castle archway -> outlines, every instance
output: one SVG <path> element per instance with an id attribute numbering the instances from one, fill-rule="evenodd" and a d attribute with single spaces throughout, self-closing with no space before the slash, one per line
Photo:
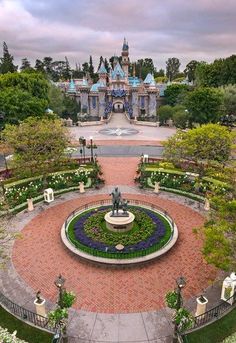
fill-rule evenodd
<path id="1" fill-rule="evenodd" d="M 116 100 L 118 101 L 114 101 L 113 104 L 113 112 L 118 113 L 123 113 L 124 111 L 124 104 L 122 100 Z"/>

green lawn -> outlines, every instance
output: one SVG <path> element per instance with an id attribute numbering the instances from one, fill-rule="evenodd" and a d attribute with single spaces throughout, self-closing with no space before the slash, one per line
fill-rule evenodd
<path id="1" fill-rule="evenodd" d="M 229 314 L 210 325 L 207 326 L 199 330 L 187 335 L 187 340 L 184 342 L 189 343 L 218 343 L 222 342 L 225 338 L 236 332 L 236 308 L 229 313 Z"/>
<path id="2" fill-rule="evenodd" d="M 38 329 L 26 324 L 10 314 L 6 311 L 0 306 L 0 326 L 4 328 L 7 328 L 10 333 L 15 332 L 13 331 L 17 330 L 17 337 L 28 342 L 29 343 L 51 343 L 53 335 Z"/>

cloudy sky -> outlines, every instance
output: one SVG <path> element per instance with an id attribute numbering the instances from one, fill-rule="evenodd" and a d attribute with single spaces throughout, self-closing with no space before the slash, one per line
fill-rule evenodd
<path id="1" fill-rule="evenodd" d="M 158 69 L 165 66 L 165 61 L 170 57 L 178 57 L 181 62 L 181 70 L 192 59 L 212 61 L 216 58 L 229 56 L 236 52 L 236 0 L 119 0 L 0 0 L 0 46 L 3 41 L 7 42 L 10 53 L 14 55 L 16 61 L 19 65 L 22 58 L 27 57 L 34 63 L 35 59 L 47 56 L 52 56 L 54 60 L 61 59 L 67 56 L 72 65 L 76 62 L 83 63 L 92 55 L 96 64 L 100 56 L 109 57 L 114 54 L 120 54 L 124 35 L 129 42 L 131 61 L 140 58 L 151 57 Z"/>

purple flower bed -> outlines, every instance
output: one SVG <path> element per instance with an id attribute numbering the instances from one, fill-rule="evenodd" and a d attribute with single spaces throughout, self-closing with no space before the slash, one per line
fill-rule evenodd
<path id="1" fill-rule="evenodd" d="M 165 221 L 160 218 L 156 213 L 150 210 L 138 207 L 133 207 L 137 210 L 145 212 L 145 214 L 149 216 L 155 225 L 154 232 L 145 240 L 139 242 L 135 244 L 125 246 L 123 250 L 119 253 L 128 253 L 143 250 L 158 244 L 166 234 L 166 232 L 168 225 L 166 225 Z M 98 212 L 103 211 L 109 208 L 104 206 L 98 209 L 97 211 L 93 210 L 81 215 L 78 220 L 74 225 L 74 229 L 75 237 L 80 243 L 88 247 L 104 252 L 112 252 L 116 253 L 118 252 L 114 245 L 110 245 L 100 242 L 96 241 L 89 237 L 87 235 L 84 230 L 84 225 L 87 219 L 92 215 Z"/>

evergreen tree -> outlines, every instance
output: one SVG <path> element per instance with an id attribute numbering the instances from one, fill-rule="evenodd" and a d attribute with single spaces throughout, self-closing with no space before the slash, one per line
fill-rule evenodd
<path id="1" fill-rule="evenodd" d="M 82 65 L 82 70 L 85 75 L 89 72 L 89 66 L 88 62 L 84 62 Z"/>
<path id="2" fill-rule="evenodd" d="M 103 62 L 103 56 L 100 56 L 100 58 L 98 68 L 97 70 L 99 70 L 100 67 L 102 62 Z"/>
<path id="3" fill-rule="evenodd" d="M 109 63 L 105 57 L 104 64 L 104 65 L 108 73 L 110 72 L 110 68 Z"/>
<path id="4" fill-rule="evenodd" d="M 65 67 L 63 75 L 64 79 L 70 79 L 71 75 L 71 70 L 69 62 L 67 57 L 65 55 Z"/>
<path id="5" fill-rule="evenodd" d="M 18 66 L 15 66 L 13 63 L 13 61 L 14 59 L 12 55 L 11 56 L 8 50 L 8 46 L 7 46 L 6 42 L 3 42 L 3 56 L 4 57 L 0 58 L 0 73 L 4 74 L 9 72 L 13 73 L 13 72 L 17 71 Z"/>
<path id="6" fill-rule="evenodd" d="M 34 67 L 36 71 L 40 72 L 44 72 L 44 64 L 40 59 L 36 59 L 35 63 L 35 67 Z"/>
<path id="7" fill-rule="evenodd" d="M 94 68 L 91 54 L 90 56 L 89 63 L 89 73 L 91 77 L 92 79 L 94 75 Z"/>
<path id="8" fill-rule="evenodd" d="M 20 68 L 21 71 L 23 71 L 27 69 L 31 69 L 31 65 L 28 59 L 27 58 L 23 58 L 22 60 L 22 64 Z"/>
<path id="9" fill-rule="evenodd" d="M 81 69 L 80 62 L 79 65 L 76 63 L 76 67 L 75 70 L 72 70 L 72 77 L 75 79 L 79 79 L 83 77 L 83 73 Z"/>

